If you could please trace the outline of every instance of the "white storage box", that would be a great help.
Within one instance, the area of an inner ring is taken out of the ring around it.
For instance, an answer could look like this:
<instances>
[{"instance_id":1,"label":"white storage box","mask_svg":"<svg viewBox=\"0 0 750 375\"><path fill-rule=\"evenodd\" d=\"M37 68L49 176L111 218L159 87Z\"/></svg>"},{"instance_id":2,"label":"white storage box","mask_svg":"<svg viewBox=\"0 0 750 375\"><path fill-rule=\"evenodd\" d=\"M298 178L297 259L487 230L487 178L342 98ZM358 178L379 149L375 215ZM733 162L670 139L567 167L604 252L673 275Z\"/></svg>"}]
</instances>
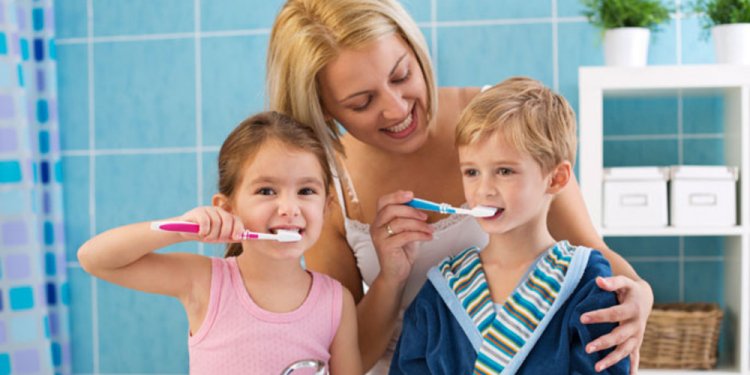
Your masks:
<instances>
[{"instance_id":1,"label":"white storage box","mask_svg":"<svg viewBox=\"0 0 750 375\"><path fill-rule=\"evenodd\" d=\"M617 168L604 168L603 211L603 226L608 228L625 227L664 227L668 226L667 201L667 182L669 175L669 168L651 167L617 167Z\"/></svg>"},{"instance_id":2,"label":"white storage box","mask_svg":"<svg viewBox=\"0 0 750 375\"><path fill-rule=\"evenodd\" d=\"M736 183L738 176L738 171L737 167L715 166L676 166L671 168L670 199L671 212L670 221L672 226L733 226L737 224L736 205Z\"/></svg>"}]
</instances>

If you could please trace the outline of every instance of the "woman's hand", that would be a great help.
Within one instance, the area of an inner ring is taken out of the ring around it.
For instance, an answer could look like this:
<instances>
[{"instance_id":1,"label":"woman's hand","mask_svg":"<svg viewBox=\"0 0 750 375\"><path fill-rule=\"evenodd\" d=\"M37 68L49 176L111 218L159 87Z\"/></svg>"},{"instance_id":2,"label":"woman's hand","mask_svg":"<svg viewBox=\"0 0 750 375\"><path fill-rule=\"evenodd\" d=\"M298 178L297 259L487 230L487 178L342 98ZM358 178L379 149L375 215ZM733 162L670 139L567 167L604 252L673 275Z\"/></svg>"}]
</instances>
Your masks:
<instances>
[{"instance_id":1,"label":"woman's hand","mask_svg":"<svg viewBox=\"0 0 750 375\"><path fill-rule=\"evenodd\" d=\"M180 233L186 239L210 243L222 243L239 242L244 229L244 225L239 217L228 212L220 207L212 206L201 206L193 209L180 216L178 220L196 223L200 225L200 230L198 234L190 233Z\"/></svg>"},{"instance_id":2,"label":"woman's hand","mask_svg":"<svg viewBox=\"0 0 750 375\"><path fill-rule=\"evenodd\" d=\"M427 241L432 239L433 228L426 221L428 216L424 213L406 205L413 197L413 193L406 191L398 191L383 196L378 200L376 216L370 228L370 234L372 238L377 252L381 270L380 275L386 279L401 283L408 277L417 254L415 245L416 241Z\"/></svg>"},{"instance_id":3,"label":"woman's hand","mask_svg":"<svg viewBox=\"0 0 750 375\"><path fill-rule=\"evenodd\" d=\"M608 334L600 337L586 346L586 352L591 353L617 346L616 349L595 365L597 373L615 364L625 357L630 355L631 365L631 374L637 374L639 359L639 352L644 336L647 320L653 304L653 293L649 284L643 280L635 281L624 276L616 276L607 278L596 278L597 285L603 290L615 292L619 301L619 305L586 313L581 316L581 322L585 324L602 323L606 322L619 323L618 327Z\"/></svg>"}]
</instances>

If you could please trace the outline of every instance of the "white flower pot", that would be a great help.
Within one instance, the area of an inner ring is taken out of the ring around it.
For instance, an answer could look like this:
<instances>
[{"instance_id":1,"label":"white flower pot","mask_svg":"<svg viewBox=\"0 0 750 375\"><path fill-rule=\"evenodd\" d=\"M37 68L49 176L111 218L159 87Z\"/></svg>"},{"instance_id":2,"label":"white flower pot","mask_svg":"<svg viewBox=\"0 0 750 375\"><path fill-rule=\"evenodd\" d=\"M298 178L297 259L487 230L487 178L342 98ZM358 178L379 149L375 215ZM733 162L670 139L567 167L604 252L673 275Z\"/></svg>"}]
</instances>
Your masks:
<instances>
[{"instance_id":1,"label":"white flower pot","mask_svg":"<svg viewBox=\"0 0 750 375\"><path fill-rule=\"evenodd\" d=\"M648 48L650 33L648 28L627 27L606 30L604 40L605 65L610 66L630 66L632 67L643 66L647 65Z\"/></svg>"},{"instance_id":2,"label":"white flower pot","mask_svg":"<svg viewBox=\"0 0 750 375\"><path fill-rule=\"evenodd\" d=\"M743 64L750 65L750 23L739 23L735 24L728 24L713 26L712 31L716 55L716 62L723 64Z\"/></svg>"}]
</instances>

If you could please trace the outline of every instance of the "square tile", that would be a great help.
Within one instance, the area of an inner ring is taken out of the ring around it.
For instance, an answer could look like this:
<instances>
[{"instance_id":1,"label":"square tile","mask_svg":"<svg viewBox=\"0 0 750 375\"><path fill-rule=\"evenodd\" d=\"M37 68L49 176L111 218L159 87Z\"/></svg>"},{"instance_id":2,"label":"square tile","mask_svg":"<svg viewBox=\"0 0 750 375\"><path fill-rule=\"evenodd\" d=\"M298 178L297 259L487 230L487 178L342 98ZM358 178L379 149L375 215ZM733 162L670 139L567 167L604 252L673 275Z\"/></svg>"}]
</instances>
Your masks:
<instances>
[{"instance_id":1,"label":"square tile","mask_svg":"<svg viewBox=\"0 0 750 375\"><path fill-rule=\"evenodd\" d=\"M442 0L437 2L437 16L439 21L460 21L473 20L506 19L543 18L551 16L551 0L520 2L513 0L474 0L470 1L454 0Z\"/></svg>"},{"instance_id":2,"label":"square tile","mask_svg":"<svg viewBox=\"0 0 750 375\"><path fill-rule=\"evenodd\" d=\"M180 147L195 146L195 120L195 65L194 44L191 40L166 40L95 44L95 98L96 108L95 121L96 149L125 148Z\"/></svg>"},{"instance_id":3,"label":"square tile","mask_svg":"<svg viewBox=\"0 0 750 375\"><path fill-rule=\"evenodd\" d=\"M724 129L724 101L722 96L708 96L686 95L683 98L683 133L690 134L723 133Z\"/></svg>"},{"instance_id":4,"label":"square tile","mask_svg":"<svg viewBox=\"0 0 750 375\"><path fill-rule=\"evenodd\" d=\"M625 258L644 257L654 258L675 257L679 256L679 239L676 237L606 237L605 241L610 249L612 249Z\"/></svg>"},{"instance_id":5,"label":"square tile","mask_svg":"<svg viewBox=\"0 0 750 375\"><path fill-rule=\"evenodd\" d=\"M431 21L431 17L432 7L431 0L401 0L400 3L406 10L415 22L422 24L426 23Z\"/></svg>"},{"instance_id":6,"label":"square tile","mask_svg":"<svg viewBox=\"0 0 750 375\"><path fill-rule=\"evenodd\" d=\"M724 305L724 261L692 261L688 260L685 264L685 302L711 302Z\"/></svg>"},{"instance_id":7,"label":"square tile","mask_svg":"<svg viewBox=\"0 0 750 375\"><path fill-rule=\"evenodd\" d=\"M58 45L58 52L57 79L59 105L58 110L61 133L60 134L60 142L63 150L78 150L87 149L89 144L89 126L88 59L87 47L83 45Z\"/></svg>"},{"instance_id":8,"label":"square tile","mask_svg":"<svg viewBox=\"0 0 750 375\"><path fill-rule=\"evenodd\" d=\"M232 129L248 116L264 109L265 91L265 64L268 35L251 36L207 38L202 41L202 79L203 145L220 146Z\"/></svg>"},{"instance_id":9,"label":"square tile","mask_svg":"<svg viewBox=\"0 0 750 375\"><path fill-rule=\"evenodd\" d=\"M107 36L180 33L191 32L195 31L194 18L194 1L176 0L129 0L125 2L118 0L98 0L93 2L93 32L96 37Z\"/></svg>"},{"instance_id":10,"label":"square tile","mask_svg":"<svg viewBox=\"0 0 750 375\"><path fill-rule=\"evenodd\" d=\"M203 195L201 205L211 205L213 195L218 193L218 152L210 151L203 152Z\"/></svg>"},{"instance_id":11,"label":"square tile","mask_svg":"<svg viewBox=\"0 0 750 375\"><path fill-rule=\"evenodd\" d=\"M644 98L605 98L603 105L604 117L604 136L615 135L652 135L673 134L677 132L678 124L678 99L674 97L648 97Z\"/></svg>"},{"instance_id":12,"label":"square tile","mask_svg":"<svg viewBox=\"0 0 750 375\"><path fill-rule=\"evenodd\" d=\"M283 0L256 1L236 0L213 0L209 1L201 1L201 7L200 11L201 21L201 30L208 31L244 30L248 29L271 28L278 12L279 12L284 2Z\"/></svg>"},{"instance_id":13,"label":"square tile","mask_svg":"<svg viewBox=\"0 0 750 375\"><path fill-rule=\"evenodd\" d=\"M682 64L709 64L715 62L715 52L713 42L710 36L710 31L703 28L700 20L695 15L681 20L682 24Z\"/></svg>"},{"instance_id":14,"label":"square tile","mask_svg":"<svg viewBox=\"0 0 750 375\"><path fill-rule=\"evenodd\" d=\"M670 261L658 262L638 262L631 263L640 277L649 282L653 290L655 302L660 303L678 302L680 299L679 268L679 263Z\"/></svg>"},{"instance_id":15,"label":"square tile","mask_svg":"<svg viewBox=\"0 0 750 375\"><path fill-rule=\"evenodd\" d=\"M549 86L553 85L552 48L552 27L548 24L522 24L514 25L460 27L438 27L438 38L439 42L438 55L439 75L438 80L439 86L480 86L497 83L511 76L522 75L537 79Z\"/></svg>"},{"instance_id":16,"label":"square tile","mask_svg":"<svg viewBox=\"0 0 750 375\"><path fill-rule=\"evenodd\" d=\"M68 261L77 261L76 252L81 245L90 238L91 234L90 225L90 213L89 198L90 186L89 157L68 156L62 158L63 168L63 176L65 183L64 195L63 200L64 204L65 222L65 242L67 258Z\"/></svg>"},{"instance_id":17,"label":"square tile","mask_svg":"<svg viewBox=\"0 0 750 375\"><path fill-rule=\"evenodd\" d=\"M68 267L68 277L70 288L71 302L69 310L70 330L72 350L72 368L74 373L90 373L94 372L92 359L94 354L93 341L92 296L91 291L92 277L79 267Z\"/></svg>"},{"instance_id":18,"label":"square tile","mask_svg":"<svg viewBox=\"0 0 750 375\"><path fill-rule=\"evenodd\" d=\"M578 86L579 68L585 66L598 66L603 65L603 54L601 37L598 31L586 22L559 23L558 30L558 57L559 91L568 101L573 109L578 113L579 107L579 91Z\"/></svg>"},{"instance_id":19,"label":"square tile","mask_svg":"<svg viewBox=\"0 0 750 375\"><path fill-rule=\"evenodd\" d=\"M189 361L186 342L188 334L188 326L183 307L176 299L164 296L150 294L129 290L103 281L98 283L97 302L99 327L100 357L100 371L104 373L187 373ZM126 347L129 355L125 356L121 351ZM159 345L143 345L150 342ZM134 306L147 307L149 308L133 308Z\"/></svg>"},{"instance_id":20,"label":"square tile","mask_svg":"<svg viewBox=\"0 0 750 375\"><path fill-rule=\"evenodd\" d=\"M604 153L603 157L604 167L639 166L666 166L679 164L678 145L678 140L641 140L637 141L625 140L614 140L612 141L604 141Z\"/></svg>"},{"instance_id":21,"label":"square tile","mask_svg":"<svg viewBox=\"0 0 750 375\"><path fill-rule=\"evenodd\" d=\"M725 165L726 163L724 156L724 139L685 139L683 142L683 163L687 165Z\"/></svg>"},{"instance_id":22,"label":"square tile","mask_svg":"<svg viewBox=\"0 0 750 375\"><path fill-rule=\"evenodd\" d=\"M56 37L60 39L69 38L82 38L87 36L87 0L67 0L63 1L58 1L54 2L55 30Z\"/></svg>"},{"instance_id":23,"label":"square tile","mask_svg":"<svg viewBox=\"0 0 750 375\"><path fill-rule=\"evenodd\" d=\"M725 239L722 237L685 237L684 242L684 254L686 257L707 256L720 257L724 255L725 243Z\"/></svg>"}]
</instances>

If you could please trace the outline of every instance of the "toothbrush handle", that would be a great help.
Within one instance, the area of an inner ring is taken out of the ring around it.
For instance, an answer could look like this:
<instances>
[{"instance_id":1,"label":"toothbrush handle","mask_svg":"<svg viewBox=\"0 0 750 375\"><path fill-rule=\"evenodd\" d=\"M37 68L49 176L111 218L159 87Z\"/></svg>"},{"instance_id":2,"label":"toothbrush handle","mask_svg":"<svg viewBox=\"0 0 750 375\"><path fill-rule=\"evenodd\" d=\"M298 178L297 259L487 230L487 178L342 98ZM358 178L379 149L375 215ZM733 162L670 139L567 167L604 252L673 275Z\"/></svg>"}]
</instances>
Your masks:
<instances>
[{"instance_id":1,"label":"toothbrush handle","mask_svg":"<svg viewBox=\"0 0 750 375\"><path fill-rule=\"evenodd\" d=\"M170 232L195 233L197 233L200 231L200 226L196 223L180 221L157 221L151 223L151 230Z\"/></svg>"},{"instance_id":2,"label":"toothbrush handle","mask_svg":"<svg viewBox=\"0 0 750 375\"><path fill-rule=\"evenodd\" d=\"M422 199L415 198L405 204L418 209L424 210L438 212L445 214L451 214L456 212L454 208L449 205L445 203L437 203Z\"/></svg>"}]
</instances>

